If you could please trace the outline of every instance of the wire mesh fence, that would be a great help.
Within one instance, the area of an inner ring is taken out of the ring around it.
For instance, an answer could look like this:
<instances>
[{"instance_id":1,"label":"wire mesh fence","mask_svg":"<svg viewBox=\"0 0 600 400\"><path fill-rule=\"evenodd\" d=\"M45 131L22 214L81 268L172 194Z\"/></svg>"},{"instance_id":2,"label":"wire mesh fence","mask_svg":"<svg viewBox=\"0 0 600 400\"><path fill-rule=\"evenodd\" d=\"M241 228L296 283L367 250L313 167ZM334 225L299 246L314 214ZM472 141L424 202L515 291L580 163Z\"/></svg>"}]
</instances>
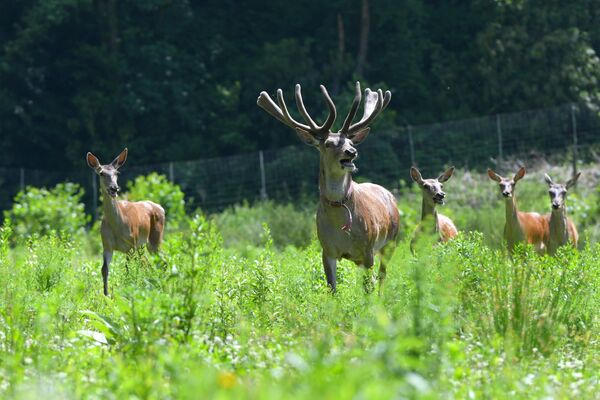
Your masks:
<instances>
[{"instance_id":1,"label":"wire mesh fence","mask_svg":"<svg viewBox=\"0 0 600 400\"><path fill-rule=\"evenodd\" d=\"M408 180L408 169L413 164L418 165L426 176L435 175L448 165L480 169L493 165L491 161L509 157L518 157L524 162L544 154L557 154L575 160L586 155L588 150L600 144L600 119L596 108L580 104L433 124L405 127L396 131L376 131L359 148L358 173L354 179L377 182L391 189L398 187L400 180ZM267 150L235 156L137 166L129 165L123 169L120 181L122 185L140 175L156 172L164 175L180 186L186 195L188 208L214 212L236 203L267 198L283 201L317 196L318 152L303 144L274 150ZM27 186L50 187L60 182L69 181L80 184L85 190L84 202L92 215L98 204L98 184L95 176L83 162L80 171L35 170L19 168L0 168L0 210L9 208L16 193Z\"/></svg>"}]
</instances>

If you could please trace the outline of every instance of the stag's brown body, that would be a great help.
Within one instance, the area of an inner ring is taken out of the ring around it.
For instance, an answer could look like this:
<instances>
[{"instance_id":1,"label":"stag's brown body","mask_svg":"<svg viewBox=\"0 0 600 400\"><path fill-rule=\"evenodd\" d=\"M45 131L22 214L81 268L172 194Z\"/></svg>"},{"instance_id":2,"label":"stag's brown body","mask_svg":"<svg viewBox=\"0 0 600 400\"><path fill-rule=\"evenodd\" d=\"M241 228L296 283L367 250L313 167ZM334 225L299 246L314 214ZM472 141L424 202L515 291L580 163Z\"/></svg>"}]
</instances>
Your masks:
<instances>
[{"instance_id":1,"label":"stag's brown body","mask_svg":"<svg viewBox=\"0 0 600 400\"><path fill-rule=\"evenodd\" d=\"M395 240L398 234L399 220L399 215L393 195L381 186L370 183L358 184L350 181L352 193L347 202L347 206L352 214L353 222L350 232L345 232L340 229L347 221L347 213L344 208L331 206L327 201L321 199L317 212L317 231L319 240L323 249L324 256L328 258L339 259L343 258L348 259L359 265L369 268L374 265L374 254L379 251L389 242Z\"/></svg>"},{"instance_id":2,"label":"stag's brown body","mask_svg":"<svg viewBox=\"0 0 600 400\"><path fill-rule=\"evenodd\" d=\"M393 195L381 186L369 183L358 184L352 181L352 174L355 170L354 162L358 153L354 146L362 142L369 133L369 126L382 110L390 103L391 92L365 90L365 103L363 117L356 123L352 123L361 102L361 91L357 81L355 98L341 129L336 134L330 131L336 117L336 109L324 86L320 86L330 113L322 125L317 125L307 112L302 99L300 84L296 86L296 102L306 124L295 121L288 112L281 89L277 91L277 105L266 92L261 92L257 104L282 123L294 129L302 141L318 149L320 154L320 173L319 177L320 201L317 212L317 232L323 250L322 254L324 269L328 285L335 291L337 260L344 258L352 261L367 268L370 274L374 261L375 253L379 252L384 256L381 260L379 272L379 287L381 292L386 272L386 264L398 239L399 215ZM365 289L368 290L371 279L367 279Z\"/></svg>"}]
</instances>

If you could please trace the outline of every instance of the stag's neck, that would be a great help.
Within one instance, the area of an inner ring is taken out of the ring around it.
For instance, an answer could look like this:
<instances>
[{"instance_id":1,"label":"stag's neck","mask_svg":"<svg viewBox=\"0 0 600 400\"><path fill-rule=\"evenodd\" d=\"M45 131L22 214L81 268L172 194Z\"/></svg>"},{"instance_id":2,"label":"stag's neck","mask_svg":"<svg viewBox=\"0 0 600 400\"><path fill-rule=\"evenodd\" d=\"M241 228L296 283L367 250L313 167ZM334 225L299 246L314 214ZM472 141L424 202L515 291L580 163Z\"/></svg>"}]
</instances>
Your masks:
<instances>
[{"instance_id":1,"label":"stag's neck","mask_svg":"<svg viewBox=\"0 0 600 400\"><path fill-rule=\"evenodd\" d=\"M436 208L434 203L428 201L423 198L422 205L421 221L430 221L433 225L433 229L436 233L439 231L438 220L438 216Z\"/></svg>"},{"instance_id":2,"label":"stag's neck","mask_svg":"<svg viewBox=\"0 0 600 400\"><path fill-rule=\"evenodd\" d=\"M121 211L118 205L119 201L116 197L114 198L108 195L104 189L102 195L103 211L104 213L103 218L112 226L116 225L122 221Z\"/></svg>"},{"instance_id":3,"label":"stag's neck","mask_svg":"<svg viewBox=\"0 0 600 400\"><path fill-rule=\"evenodd\" d=\"M322 199L323 197L330 202L340 202L344 201L350 192L353 183L351 175L348 171L343 174L334 174L327 170L321 162L319 180L319 188Z\"/></svg>"}]
</instances>

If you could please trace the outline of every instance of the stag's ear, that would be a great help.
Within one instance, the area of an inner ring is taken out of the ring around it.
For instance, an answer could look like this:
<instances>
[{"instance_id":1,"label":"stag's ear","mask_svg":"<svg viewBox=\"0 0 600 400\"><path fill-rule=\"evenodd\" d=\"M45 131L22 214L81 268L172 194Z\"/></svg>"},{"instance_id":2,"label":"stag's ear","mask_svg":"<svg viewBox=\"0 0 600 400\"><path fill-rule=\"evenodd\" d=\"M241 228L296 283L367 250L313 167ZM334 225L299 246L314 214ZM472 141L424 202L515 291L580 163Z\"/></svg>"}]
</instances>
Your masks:
<instances>
[{"instance_id":1,"label":"stag's ear","mask_svg":"<svg viewBox=\"0 0 600 400\"><path fill-rule=\"evenodd\" d=\"M578 172L575 176L568 181L567 181L566 185L565 185L567 189L571 188L577 181L581 173L582 172Z\"/></svg>"},{"instance_id":2,"label":"stag's ear","mask_svg":"<svg viewBox=\"0 0 600 400\"><path fill-rule=\"evenodd\" d=\"M315 147L319 145L319 141L312 134L307 131L300 128L295 128L296 132L298 136L302 141L304 143L311 146Z\"/></svg>"},{"instance_id":3,"label":"stag's ear","mask_svg":"<svg viewBox=\"0 0 600 400\"><path fill-rule=\"evenodd\" d=\"M489 177L489 178L495 181L499 182L502 180L501 176L500 176L491 169L489 169L488 168L487 173Z\"/></svg>"},{"instance_id":4,"label":"stag's ear","mask_svg":"<svg viewBox=\"0 0 600 400\"><path fill-rule=\"evenodd\" d=\"M545 181L549 186L553 185L553 182L551 178L548 174L544 174L544 179Z\"/></svg>"},{"instance_id":5,"label":"stag's ear","mask_svg":"<svg viewBox=\"0 0 600 400\"><path fill-rule=\"evenodd\" d=\"M357 145L364 141L368 135L370 131L369 127L360 130L355 134L352 136L351 140L353 144Z\"/></svg>"},{"instance_id":6,"label":"stag's ear","mask_svg":"<svg viewBox=\"0 0 600 400\"><path fill-rule=\"evenodd\" d=\"M123 166L127 158L128 150L126 147L112 162L111 165L116 169L118 169Z\"/></svg>"},{"instance_id":7,"label":"stag's ear","mask_svg":"<svg viewBox=\"0 0 600 400\"><path fill-rule=\"evenodd\" d=\"M455 169L455 168L453 165L452 167L448 168L445 172L438 177L437 180L442 183L445 182L450 179L451 175L452 176Z\"/></svg>"},{"instance_id":8,"label":"stag's ear","mask_svg":"<svg viewBox=\"0 0 600 400\"><path fill-rule=\"evenodd\" d=\"M525 168L523 167L521 167L517 173L515 175L513 179L515 182L515 183L519 180L523 178L526 172Z\"/></svg>"},{"instance_id":9,"label":"stag's ear","mask_svg":"<svg viewBox=\"0 0 600 400\"><path fill-rule=\"evenodd\" d=\"M423 181L422 176L420 172L415 166L411 167L410 172L411 177L417 184L422 185Z\"/></svg>"},{"instance_id":10,"label":"stag's ear","mask_svg":"<svg viewBox=\"0 0 600 400\"><path fill-rule=\"evenodd\" d=\"M86 156L86 160L89 167L95 170L98 170L100 167L100 163L97 157L90 152L88 152Z\"/></svg>"}]
</instances>

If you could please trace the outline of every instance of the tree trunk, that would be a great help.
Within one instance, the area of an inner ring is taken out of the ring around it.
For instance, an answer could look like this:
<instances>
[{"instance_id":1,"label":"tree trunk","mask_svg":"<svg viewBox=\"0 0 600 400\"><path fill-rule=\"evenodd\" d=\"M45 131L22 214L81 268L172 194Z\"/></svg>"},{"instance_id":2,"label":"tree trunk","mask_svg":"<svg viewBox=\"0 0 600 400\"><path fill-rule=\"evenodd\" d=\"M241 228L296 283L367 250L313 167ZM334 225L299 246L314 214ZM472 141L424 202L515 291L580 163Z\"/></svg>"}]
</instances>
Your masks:
<instances>
[{"instance_id":1,"label":"tree trunk","mask_svg":"<svg viewBox=\"0 0 600 400\"><path fill-rule=\"evenodd\" d=\"M338 43L337 56L335 62L335 73L333 85L333 93L335 94L339 93L340 89L340 84L342 76L343 70L343 66L345 50L345 35L343 18L340 12L337 12Z\"/></svg>"},{"instance_id":2,"label":"tree trunk","mask_svg":"<svg viewBox=\"0 0 600 400\"><path fill-rule=\"evenodd\" d=\"M361 25L358 56L356 69L355 72L359 77L363 76L367 58L368 48L368 44L370 25L369 4L369 0L362 0L361 11Z\"/></svg>"}]
</instances>

